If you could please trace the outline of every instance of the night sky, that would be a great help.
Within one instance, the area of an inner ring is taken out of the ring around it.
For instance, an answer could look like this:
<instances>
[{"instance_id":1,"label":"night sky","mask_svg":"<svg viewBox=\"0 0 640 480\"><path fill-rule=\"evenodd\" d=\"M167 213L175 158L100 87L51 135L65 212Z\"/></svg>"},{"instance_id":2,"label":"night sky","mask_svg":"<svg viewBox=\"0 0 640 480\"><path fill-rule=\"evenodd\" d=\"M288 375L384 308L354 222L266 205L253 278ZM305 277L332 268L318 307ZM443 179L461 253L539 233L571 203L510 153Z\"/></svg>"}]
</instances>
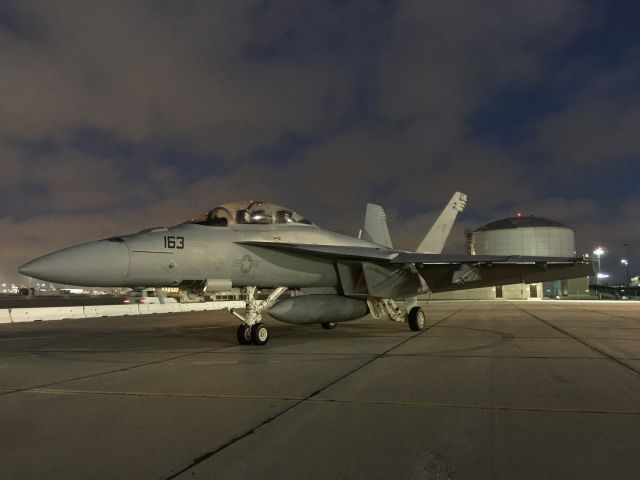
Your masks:
<instances>
[{"instance_id":1,"label":"night sky","mask_svg":"<svg viewBox=\"0 0 640 480\"><path fill-rule=\"evenodd\" d=\"M619 259L629 256L632 275L640 272L640 3L631 1L526 0L462 1L173 1L0 1L0 281L17 280L16 267L27 260L65 246L160 225L173 225L226 201L251 198L283 204L302 213L320 226L355 235L362 224L367 200L385 206L396 247L414 249L438 213L456 189L469 194L469 202L450 239L448 251L464 251L463 231L520 212L554 219L575 228L579 255L603 245L602 269L622 281L624 272Z\"/></svg>"}]
</instances>

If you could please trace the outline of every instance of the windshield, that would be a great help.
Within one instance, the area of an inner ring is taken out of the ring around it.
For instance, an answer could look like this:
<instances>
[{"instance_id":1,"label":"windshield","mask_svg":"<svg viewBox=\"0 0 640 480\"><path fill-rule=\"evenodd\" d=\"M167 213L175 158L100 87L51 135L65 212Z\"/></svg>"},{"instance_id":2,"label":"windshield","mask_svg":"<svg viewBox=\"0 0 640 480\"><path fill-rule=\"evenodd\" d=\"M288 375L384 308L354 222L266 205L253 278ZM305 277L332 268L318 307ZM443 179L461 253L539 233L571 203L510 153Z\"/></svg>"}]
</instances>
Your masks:
<instances>
[{"instance_id":1,"label":"windshield","mask_svg":"<svg viewBox=\"0 0 640 480\"><path fill-rule=\"evenodd\" d=\"M311 225L311 222L307 220L301 215L289 209L274 204L257 201L238 201L219 206L207 212L192 218L189 223L222 227L239 224L255 224L259 225L282 224L302 224Z\"/></svg>"}]
</instances>

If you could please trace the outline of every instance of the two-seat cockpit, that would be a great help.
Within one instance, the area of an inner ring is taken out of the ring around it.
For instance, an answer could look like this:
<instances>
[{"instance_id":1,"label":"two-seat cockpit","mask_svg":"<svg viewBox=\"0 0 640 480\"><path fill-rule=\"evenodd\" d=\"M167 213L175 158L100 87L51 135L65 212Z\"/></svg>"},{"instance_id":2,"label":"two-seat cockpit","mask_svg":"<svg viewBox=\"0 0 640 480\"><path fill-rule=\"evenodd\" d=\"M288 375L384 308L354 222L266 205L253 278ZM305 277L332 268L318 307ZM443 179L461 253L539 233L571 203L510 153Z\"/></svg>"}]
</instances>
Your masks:
<instances>
[{"instance_id":1,"label":"two-seat cockpit","mask_svg":"<svg viewBox=\"0 0 640 480\"><path fill-rule=\"evenodd\" d=\"M234 225L278 225L297 224L312 225L312 223L299 214L282 206L258 201L237 201L219 206L206 213L197 216L191 219L188 223L211 226L222 227L226 227Z\"/></svg>"}]
</instances>

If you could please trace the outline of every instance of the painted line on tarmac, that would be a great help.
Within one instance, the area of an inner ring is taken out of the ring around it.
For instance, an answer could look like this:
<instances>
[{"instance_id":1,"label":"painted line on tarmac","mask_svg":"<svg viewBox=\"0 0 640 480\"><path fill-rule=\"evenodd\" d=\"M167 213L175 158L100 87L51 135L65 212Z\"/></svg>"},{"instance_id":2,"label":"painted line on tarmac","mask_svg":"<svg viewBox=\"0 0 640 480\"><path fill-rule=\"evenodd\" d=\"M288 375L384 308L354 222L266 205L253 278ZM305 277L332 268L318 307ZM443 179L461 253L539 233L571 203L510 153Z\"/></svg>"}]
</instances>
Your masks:
<instances>
[{"instance_id":1,"label":"painted line on tarmac","mask_svg":"<svg viewBox=\"0 0 640 480\"><path fill-rule=\"evenodd\" d=\"M0 342L14 341L21 340L30 340L34 339L51 338L56 338L56 336L54 335L35 335L31 336L13 337L0 338Z\"/></svg>"},{"instance_id":2,"label":"painted line on tarmac","mask_svg":"<svg viewBox=\"0 0 640 480\"><path fill-rule=\"evenodd\" d=\"M604 315L616 318L628 320L639 320L638 315L632 316L625 316L618 313L607 312L600 310L593 310L585 308L574 308L575 311L577 311ZM603 301L598 303L601 305L607 304L608 306L619 307L623 307L626 305L628 305L626 300L623 304L612 304L606 302L611 302L611 300L607 301ZM552 305L558 309L562 309L560 301ZM631 306L637 307L640 303L640 302L636 302ZM576 307L573 304L572 307Z\"/></svg>"},{"instance_id":3,"label":"painted line on tarmac","mask_svg":"<svg viewBox=\"0 0 640 480\"><path fill-rule=\"evenodd\" d=\"M386 407L431 409L444 409L490 411L569 414L594 415L617 415L640 416L640 411L580 409L548 408L520 406L492 405L457 404L426 402L385 401L331 398L282 396L204 394L172 393L129 391L111 391L68 389L52 389L44 388L31 390L27 393L37 394L58 395L115 396L153 398L172 398L226 400L271 401L292 402L300 403L307 400L312 403L335 405L381 406Z\"/></svg>"},{"instance_id":4,"label":"painted line on tarmac","mask_svg":"<svg viewBox=\"0 0 640 480\"><path fill-rule=\"evenodd\" d=\"M297 402L304 400L306 397L301 396L295 397L266 396L256 395L238 395L183 393L170 393L154 392L132 391L112 391L73 389L36 388L31 390L27 393L54 395L83 395L106 396L126 396L156 398L196 398L211 399L234 400L276 401Z\"/></svg>"},{"instance_id":5,"label":"painted line on tarmac","mask_svg":"<svg viewBox=\"0 0 640 480\"><path fill-rule=\"evenodd\" d=\"M119 368L73 378L66 379L35 386L22 388L6 392L0 392L0 397L16 393L26 392L38 389L42 389L53 386L76 381L99 377L105 375L116 373L124 372L147 366L159 364L206 353L212 353L223 348L235 347L236 343L222 347L218 347L215 349L201 350L158 360L130 365L126 367ZM69 351L65 351L65 353L70 353Z\"/></svg>"},{"instance_id":6,"label":"painted line on tarmac","mask_svg":"<svg viewBox=\"0 0 640 480\"><path fill-rule=\"evenodd\" d=\"M513 360L514 359L547 360L597 360L603 360L607 361L610 359L601 357L575 356L529 355L501 354L473 355L469 355L454 353L449 354L442 351L430 353L392 353L387 356L390 358L415 357L434 358L448 358L497 359ZM628 360L640 360L635 358L628 358Z\"/></svg>"},{"instance_id":7,"label":"painted line on tarmac","mask_svg":"<svg viewBox=\"0 0 640 480\"><path fill-rule=\"evenodd\" d=\"M0 387L0 393L10 393L14 391L14 389L7 388L3 387Z\"/></svg>"},{"instance_id":8,"label":"painted line on tarmac","mask_svg":"<svg viewBox=\"0 0 640 480\"><path fill-rule=\"evenodd\" d=\"M329 403L342 404L390 406L432 409L455 409L470 410L493 411L523 412L544 413L579 414L608 415L625 415L640 416L640 410L636 412L632 412L613 410L566 409L560 409L550 408L489 405L449 404L425 402L406 402L400 401L396 402L382 401L339 399L314 399L310 401L325 403Z\"/></svg>"}]
</instances>

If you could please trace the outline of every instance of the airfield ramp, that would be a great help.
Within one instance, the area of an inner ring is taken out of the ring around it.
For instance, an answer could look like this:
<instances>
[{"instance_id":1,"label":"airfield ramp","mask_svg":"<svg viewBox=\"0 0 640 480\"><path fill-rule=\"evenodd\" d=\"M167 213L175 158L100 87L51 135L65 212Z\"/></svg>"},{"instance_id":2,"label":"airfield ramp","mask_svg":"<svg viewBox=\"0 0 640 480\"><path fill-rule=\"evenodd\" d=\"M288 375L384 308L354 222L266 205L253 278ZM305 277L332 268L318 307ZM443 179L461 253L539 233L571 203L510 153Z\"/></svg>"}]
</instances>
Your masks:
<instances>
[{"instance_id":1,"label":"airfield ramp","mask_svg":"<svg viewBox=\"0 0 640 480\"><path fill-rule=\"evenodd\" d=\"M291 326L268 320L273 337L265 347L238 346L235 339L236 320L225 312L194 312L0 325L0 476L4 479L137 478L154 479L233 478L500 479L636 479L640 468L640 305L636 303L561 302L434 302L427 307L430 328L417 334L404 326L368 318L339 325L334 331L314 326Z\"/></svg>"}]
</instances>

